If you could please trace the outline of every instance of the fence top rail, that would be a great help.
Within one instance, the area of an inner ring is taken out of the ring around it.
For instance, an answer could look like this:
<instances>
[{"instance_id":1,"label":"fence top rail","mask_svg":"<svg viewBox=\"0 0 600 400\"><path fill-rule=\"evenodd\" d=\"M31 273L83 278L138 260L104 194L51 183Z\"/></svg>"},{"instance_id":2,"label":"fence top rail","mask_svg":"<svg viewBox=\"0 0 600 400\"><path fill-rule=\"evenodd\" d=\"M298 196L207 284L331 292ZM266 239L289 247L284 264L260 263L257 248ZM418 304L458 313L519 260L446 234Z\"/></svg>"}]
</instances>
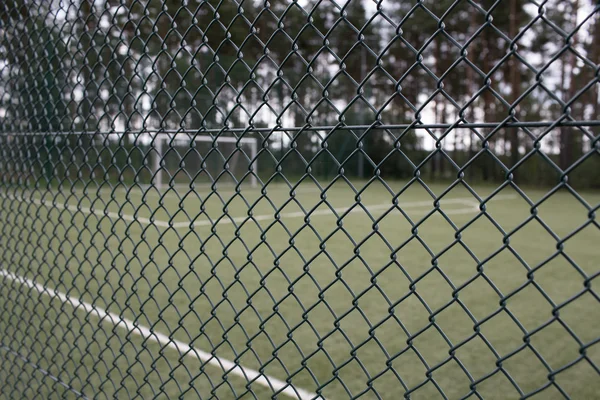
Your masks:
<instances>
[{"instance_id":1,"label":"fence top rail","mask_svg":"<svg viewBox=\"0 0 600 400\"><path fill-rule=\"evenodd\" d=\"M366 129L373 130L398 129L416 130L423 129L485 129L502 127L509 128L537 128L560 127L595 127L600 126L600 120L578 120L576 121L539 121L505 122L501 121L495 122L485 122L427 123L416 122L403 124L390 124L350 125L340 124L336 125L302 126L247 127L243 128L212 128L200 130L196 129L177 129L173 130L153 129L102 131L63 131L31 132L1 131L0 136L29 136L68 135L84 135L95 136L132 134L130 135L158 134L176 135L180 134L201 136L214 133L215 138L225 138L221 134L230 133L279 132L294 131L321 131L344 130L362 130ZM208 136L207 141L212 140Z\"/></svg>"}]
</instances>

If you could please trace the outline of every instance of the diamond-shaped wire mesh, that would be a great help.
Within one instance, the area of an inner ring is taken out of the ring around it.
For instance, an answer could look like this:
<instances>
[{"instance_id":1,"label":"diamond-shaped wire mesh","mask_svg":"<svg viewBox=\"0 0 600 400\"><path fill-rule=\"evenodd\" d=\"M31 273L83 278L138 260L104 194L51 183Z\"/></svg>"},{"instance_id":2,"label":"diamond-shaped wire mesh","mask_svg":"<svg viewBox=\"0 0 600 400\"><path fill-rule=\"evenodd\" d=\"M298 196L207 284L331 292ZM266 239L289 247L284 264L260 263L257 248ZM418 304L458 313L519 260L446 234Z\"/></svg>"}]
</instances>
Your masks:
<instances>
[{"instance_id":1,"label":"diamond-shaped wire mesh","mask_svg":"<svg viewBox=\"0 0 600 400\"><path fill-rule=\"evenodd\" d=\"M3 0L0 11L0 398L290 398L295 399L404 398L597 398L600 392L600 302L598 290L600 229L596 216L600 205L600 4L593 0L417 0L391 2L364 0Z\"/></svg>"}]
</instances>

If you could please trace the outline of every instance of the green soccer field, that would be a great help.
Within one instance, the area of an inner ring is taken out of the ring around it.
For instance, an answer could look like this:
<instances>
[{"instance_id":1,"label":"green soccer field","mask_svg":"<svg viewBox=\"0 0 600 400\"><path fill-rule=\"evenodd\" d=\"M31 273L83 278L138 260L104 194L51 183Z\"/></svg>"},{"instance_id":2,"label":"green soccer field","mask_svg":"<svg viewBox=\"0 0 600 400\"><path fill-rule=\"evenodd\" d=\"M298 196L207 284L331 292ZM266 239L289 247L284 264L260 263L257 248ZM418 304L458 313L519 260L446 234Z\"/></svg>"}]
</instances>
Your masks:
<instances>
[{"instance_id":1,"label":"green soccer field","mask_svg":"<svg viewBox=\"0 0 600 400\"><path fill-rule=\"evenodd\" d=\"M322 190L310 182L291 190L281 183L261 189L225 186L214 191L202 186L192 191L97 187L65 189L58 191L7 189L1 193L1 256L0 331L9 333L2 339L0 393L33 397L96 398L170 396L188 398L238 398L251 389L257 398L311 398L318 391L325 399L376 398L395 399L408 394L418 399L466 397L473 391L486 398L515 398L543 389L538 398L562 398L561 390L573 398L588 399L600 394L599 366L600 308L596 278L600 272L600 228L595 220L600 192L580 192L580 199L565 190L550 194L544 190L525 190L524 195L511 188L473 187L479 198L493 197L483 204L466 188L398 182L388 185L358 183L360 194L342 180ZM442 196L435 208L433 196Z\"/></svg>"}]
</instances>

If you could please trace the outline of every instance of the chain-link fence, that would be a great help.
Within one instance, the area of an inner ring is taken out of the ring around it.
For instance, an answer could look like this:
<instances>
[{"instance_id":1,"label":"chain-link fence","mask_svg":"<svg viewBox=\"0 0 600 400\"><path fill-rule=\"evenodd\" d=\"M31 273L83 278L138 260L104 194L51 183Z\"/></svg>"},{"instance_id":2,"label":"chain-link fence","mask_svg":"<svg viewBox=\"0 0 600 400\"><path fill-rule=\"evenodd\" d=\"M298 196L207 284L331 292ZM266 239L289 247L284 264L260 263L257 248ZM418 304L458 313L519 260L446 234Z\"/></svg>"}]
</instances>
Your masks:
<instances>
[{"instance_id":1,"label":"chain-link fence","mask_svg":"<svg viewBox=\"0 0 600 400\"><path fill-rule=\"evenodd\" d=\"M418 0L390 2L365 0L3 0L0 11L0 398L290 398L295 399L404 398L600 398L600 303L599 293L600 229L596 216L600 207L600 7L595 0Z\"/></svg>"}]
</instances>

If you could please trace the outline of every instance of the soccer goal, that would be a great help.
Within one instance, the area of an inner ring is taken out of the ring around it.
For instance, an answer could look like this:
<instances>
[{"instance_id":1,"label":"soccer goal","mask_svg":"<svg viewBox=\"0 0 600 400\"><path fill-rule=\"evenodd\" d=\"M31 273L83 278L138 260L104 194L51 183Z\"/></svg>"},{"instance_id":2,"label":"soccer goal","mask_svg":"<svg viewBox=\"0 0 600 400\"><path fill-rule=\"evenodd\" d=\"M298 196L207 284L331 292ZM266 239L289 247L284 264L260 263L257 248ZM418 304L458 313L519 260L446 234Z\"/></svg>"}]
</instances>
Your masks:
<instances>
[{"instance_id":1,"label":"soccer goal","mask_svg":"<svg viewBox=\"0 0 600 400\"><path fill-rule=\"evenodd\" d=\"M153 141L154 156L153 161L153 183L156 188L173 187L185 188L194 185L230 185L247 184L253 187L257 186L258 156L258 139L251 137L218 136L214 137L206 135L178 134L164 134L157 134Z\"/></svg>"}]
</instances>

